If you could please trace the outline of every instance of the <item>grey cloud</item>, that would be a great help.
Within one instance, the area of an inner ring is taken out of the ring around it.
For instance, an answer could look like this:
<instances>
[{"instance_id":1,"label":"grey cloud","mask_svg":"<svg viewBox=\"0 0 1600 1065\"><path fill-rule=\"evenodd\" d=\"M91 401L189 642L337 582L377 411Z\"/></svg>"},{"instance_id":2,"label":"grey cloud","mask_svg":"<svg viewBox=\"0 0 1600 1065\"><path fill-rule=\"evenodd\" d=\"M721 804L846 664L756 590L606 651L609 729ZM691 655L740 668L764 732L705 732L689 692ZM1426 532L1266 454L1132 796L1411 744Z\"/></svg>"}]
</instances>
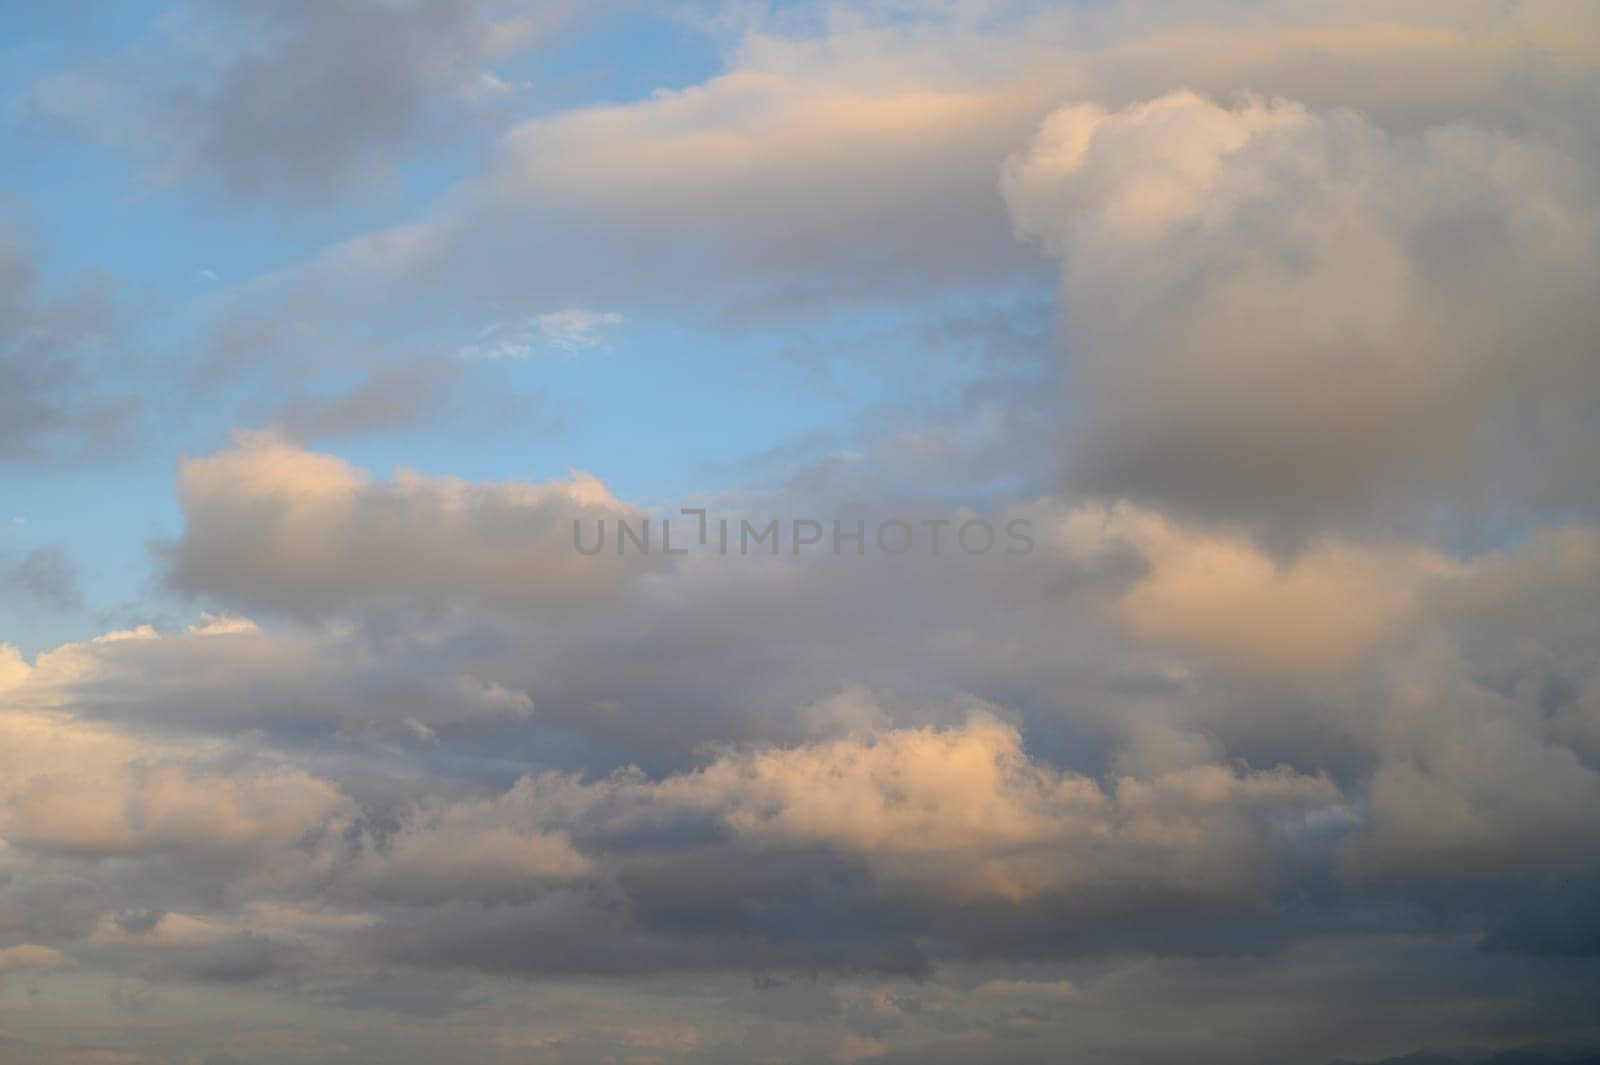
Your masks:
<instances>
[{"instance_id":1,"label":"grey cloud","mask_svg":"<svg viewBox=\"0 0 1600 1065\"><path fill-rule=\"evenodd\" d=\"M1597 145L1591 105L1599 90L1592 51L1584 41L1596 24L1594 10L1572 0L1509 6L1489 0L1408 3L1404 8L1361 0L1289 0L1279 3L1221 1L1210 3L1158 3L1135 17L1124 5L1108 5L1091 24L1108 45L1090 55L1101 100L1125 105L1180 87L1225 98L1244 90L1290 97L1320 108L1356 110L1390 129L1414 129L1466 119L1502 128L1544 127Z\"/></svg>"},{"instance_id":2,"label":"grey cloud","mask_svg":"<svg viewBox=\"0 0 1600 1065\"><path fill-rule=\"evenodd\" d=\"M297 322L312 303L331 337L384 321L393 346L424 333L445 350L506 315L563 306L612 306L633 316L686 310L722 326L779 320L790 323L862 306L911 306L935 291L964 296L1049 285L1049 268L1008 234L995 176L1051 111L1071 99L1140 100L1184 84L1292 92L1320 107L1364 106L1386 130L1471 117L1496 126L1543 129L1550 140L1570 145L1593 133L1584 108L1557 103L1600 92L1578 40L1588 15L1574 6L1512 18L1485 0L1443 15L1431 9L1373 17L1321 4L1233 11L1225 38L1207 46L1188 46L1192 8L1169 7L1137 20L1117 11L1064 13L1028 5L986 5L982 12L920 10L918 19L896 20L874 7L855 25L801 40L752 32L742 38L731 70L700 85L632 103L581 108L540 117L505 133L481 173L464 180L427 212L397 226L343 242L260 285L224 332L256 353L293 361L303 325L262 331L256 315ZM1369 64L1375 73L1359 83L1332 75L1350 64ZM1553 111L1570 116L1553 127L1526 120ZM1294 64L1276 60L1280 46L1300 56ZM1564 454L1560 461L1581 468L1584 454Z\"/></svg>"},{"instance_id":3,"label":"grey cloud","mask_svg":"<svg viewBox=\"0 0 1600 1065\"><path fill-rule=\"evenodd\" d=\"M1213 519L1253 523L1278 535L1396 523L1409 509L1490 498L1555 514L1588 513L1596 494L1591 464L1564 458L1595 454L1592 418L1599 387L1589 338L1600 330L1589 291L1600 277L1600 222L1591 193L1600 179L1588 162L1539 137L1513 137L1459 124L1394 135L1351 113L1314 114L1293 103L1249 100L1227 109L1189 94L1175 94L1110 113L1090 104L1058 111L1007 171L1006 188L1019 228L1063 262L1064 341L1078 388L1093 396L1074 446L1073 479L1090 490L1154 501Z\"/></svg>"},{"instance_id":4,"label":"grey cloud","mask_svg":"<svg viewBox=\"0 0 1600 1065\"><path fill-rule=\"evenodd\" d=\"M1424 874L1467 860L1492 868L1516 855L1556 857L1591 828L1595 812L1594 629L1586 619L1597 570L1593 535L1576 529L1537 540L1518 551L1461 561L1415 545L1322 547L1286 566L1246 538L1221 536L1142 510L1044 503L1028 510L1042 543L1038 558L985 566L977 560L700 559L648 580L625 579L589 610L498 619L446 614L430 636L316 643L246 635L208 652L200 641L163 653L129 643L124 664L97 685L73 690L81 707L113 706L124 683L153 694L151 717L206 727L263 726L282 739L337 733L352 741L383 736L507 758L606 769L635 760L658 772L696 764L704 742L797 742L809 734L793 708L825 699L849 677L922 706L955 690L1021 707L1027 727L1062 744L1074 767L1099 776L1117 765L1153 772L1185 768L1226 749L1261 765L1331 767L1346 786L1370 786L1365 865ZM1443 803L1480 819L1447 847L1428 810ZM155 663L193 656L233 659L228 671L188 664L159 683ZM380 628L412 622L364 611L348 593L334 612ZM225 699L241 668L257 678L251 700ZM1496 749L1494 766L1477 766L1471 750ZM222 700L234 708L225 718L206 707ZM285 480L287 513L301 505ZM283 588L306 578L282 572Z\"/></svg>"},{"instance_id":5,"label":"grey cloud","mask_svg":"<svg viewBox=\"0 0 1600 1065\"><path fill-rule=\"evenodd\" d=\"M376 369L347 391L331 397L299 395L284 404L274 421L292 439L315 439L412 427L429 418L442 415L449 402L449 392L459 379L458 367L440 360L416 360Z\"/></svg>"},{"instance_id":6,"label":"grey cloud","mask_svg":"<svg viewBox=\"0 0 1600 1065\"><path fill-rule=\"evenodd\" d=\"M395 304L394 292L422 293L448 317L468 305L492 321L491 308L576 306L698 308L720 323L783 319L876 302L908 304L933 289L984 291L1042 275L1035 258L1009 238L993 179L1002 160L1056 102L1084 84L1077 69L1033 57L1021 73L1000 40L967 41L954 34L865 29L834 46L752 41L739 68L700 86L621 106L585 108L535 119L505 134L486 172L466 181L425 218L343 243L280 280L285 300L307 291L337 292L344 311ZM886 77L874 66L887 52L908 77Z\"/></svg>"},{"instance_id":7,"label":"grey cloud","mask_svg":"<svg viewBox=\"0 0 1600 1065\"><path fill-rule=\"evenodd\" d=\"M83 604L77 569L70 557L57 547L35 548L11 565L0 556L0 586L31 599L40 604L58 610L76 610Z\"/></svg>"},{"instance_id":8,"label":"grey cloud","mask_svg":"<svg viewBox=\"0 0 1600 1065\"><path fill-rule=\"evenodd\" d=\"M469 643L418 635L377 640L359 634L348 637L290 632L263 633L253 624L236 618L218 618L179 636L76 645L49 656L11 698L26 705L69 703L86 716L115 720L124 713L131 693L148 702L147 724L226 735L258 731L289 747L340 741L424 749L440 742L470 742L474 735L525 726L537 713L526 690L480 678L473 669L494 664L493 657L473 653Z\"/></svg>"},{"instance_id":9,"label":"grey cloud","mask_svg":"<svg viewBox=\"0 0 1600 1065\"><path fill-rule=\"evenodd\" d=\"M374 981L350 984L333 990L329 995L342 1009L382 1011L421 1017L442 1017L482 1003L486 997L467 980L456 983L441 979L435 973L415 974L394 973Z\"/></svg>"},{"instance_id":10,"label":"grey cloud","mask_svg":"<svg viewBox=\"0 0 1600 1065\"><path fill-rule=\"evenodd\" d=\"M1377 869L1380 890L1340 881L1333 860L1350 833L1321 809L1341 796L1326 778L1217 765L1222 741L1144 755L1145 766L1089 780L1058 769L999 722L960 716L967 708L889 706L859 690L807 716L808 739L709 751L690 769L657 775L531 775L512 788L450 784L442 757L384 814L318 802L304 809L330 829L294 840L279 817L217 818L262 839L272 862L195 867L164 846L107 853L42 847L36 833L5 833L22 844L0 854L0 916L40 911L18 888L70 867L98 894L74 920L36 923L85 965L157 981L238 982L353 989L393 972L411 984L432 972L455 988L462 973L536 979L757 972L779 997L796 973L827 981L901 981L904 993L941 997L941 984L974 966L1079 965L1066 990L994 986L963 1012L947 1013L966 993L922 1006L940 1015L886 1013L896 1024L857 1026L898 1046L923 1038L964 1060L934 1034L1012 1022L1035 994L1077 1002L1109 1026L1108 1009L1144 1017L1199 1008L1196 980L1225 982L1200 998L1214 1004L1261 979L1277 980L1284 1027L1269 1042L1309 1023L1338 1028L1342 1005L1325 1014L1334 987L1363 1000L1381 974L1408 987L1409 1023L1366 1002L1368 1046L1420 1037L1415 1012L1466 993L1450 974L1474 972L1471 995L1508 1002L1472 949L1437 928L1482 928L1480 913L1540 905L1512 878L1418 920L1414 907L1430 894ZM175 757L172 749L83 724L76 761L115 739L114 761ZM68 652L35 668L79 675L110 649L154 651L159 641L142 638ZM1162 1060L1169 1049L1120 1016L1104 1033L1124 1042L1117 1061ZM314 759L333 779L359 782L369 752ZM1553 1001L1502 1024L1559 1024L1577 1004ZM1495 939L1523 956L1547 952L1536 928ZM1039 894L969 896L1009 882L983 879L997 869ZM48 694L37 678L5 696L8 707ZM1099 892L1062 875L1076 866L1105 883ZM99 777L147 790L148 780L98 768ZM1103 709L1112 715L1141 714L1138 697ZM1544 960L1517 963L1561 987ZM1103 958L1159 954L1125 970ZM213 808L231 805L229 789L213 786ZM126 673L117 685L127 699L141 682ZM469 1002L438 1007L474 1014L488 1005ZM1183 711L1206 714L1204 700L1183 699ZM1292 991L1282 981L1289 970L1308 974ZM260 768L229 777L250 788ZM16 812L38 824L38 808L24 803ZM163 818L185 810L169 796ZM1583 832L1568 842L1583 861ZM1203 723L1229 738L1225 719ZM240 689L256 686L225 666ZM978 1003L1007 1003L991 1016Z\"/></svg>"},{"instance_id":11,"label":"grey cloud","mask_svg":"<svg viewBox=\"0 0 1600 1065\"><path fill-rule=\"evenodd\" d=\"M148 972L157 979L174 979L205 983L238 984L270 980L291 981L304 974L310 962L309 951L299 945L278 943L260 935L242 933L214 943L181 948L165 952Z\"/></svg>"},{"instance_id":12,"label":"grey cloud","mask_svg":"<svg viewBox=\"0 0 1600 1065\"><path fill-rule=\"evenodd\" d=\"M132 430L142 406L139 390L123 382L114 364L124 361L114 282L101 275L80 277L72 291L58 295L41 291L37 268L11 236L0 228L0 406L0 462L68 462L103 453Z\"/></svg>"},{"instance_id":13,"label":"grey cloud","mask_svg":"<svg viewBox=\"0 0 1600 1065\"><path fill-rule=\"evenodd\" d=\"M485 172L462 183L428 215L343 243L283 280L290 300L305 292L339 292L341 306L358 314L425 297L440 317L474 309L620 303L623 308L695 306L716 321L797 320L862 305L907 305L933 291L971 293L1046 282L1035 260L1006 236L995 176L1050 111L1073 99L1136 101L1194 83L1226 95L1242 90L1290 93L1324 108L1362 107L1383 128L1410 128L1471 118L1500 128L1540 128L1560 144L1596 136L1582 104L1600 92L1591 56L1577 43L1592 18L1576 4L1507 14L1502 5L1483 0L1442 12L1425 8L1376 13L1323 4L1240 7L1209 37L1194 32L1195 8L1165 4L1135 19L1119 8L1065 12L1029 4L919 10L917 19L896 19L880 6L811 38L753 31L741 39L731 70L702 84L631 103L584 108L535 119L507 133ZM1555 112L1559 123L1532 121Z\"/></svg>"},{"instance_id":14,"label":"grey cloud","mask_svg":"<svg viewBox=\"0 0 1600 1065\"><path fill-rule=\"evenodd\" d=\"M167 14L148 39L110 66L62 72L42 80L26 100L29 112L66 120L148 156L157 181L199 176L213 179L231 196L296 204L324 204L392 179L396 162L425 132L448 137L453 126L511 90L487 69L499 55L528 45L556 29L577 10L564 5L498 19L497 5L469 0L334 0L284 4L249 2L215 9L190 4Z\"/></svg>"},{"instance_id":15,"label":"grey cloud","mask_svg":"<svg viewBox=\"0 0 1600 1065\"><path fill-rule=\"evenodd\" d=\"M627 644L574 660L574 644L474 665L538 695L536 716L510 715L492 749L502 769L550 756L562 731L584 733L602 745L566 749L587 772L604 763L606 746L649 752L670 727L688 765L679 770L593 779L533 774L509 791L484 775L483 756L447 729L383 808L370 807L351 831L326 837L332 877L241 882L239 890L377 908L384 933L349 933L377 958L411 965L539 974L721 969L913 971L954 958L1077 957L1167 944L1204 955L1258 936L1263 949L1348 920L1388 892L1421 892L1470 863L1491 882L1506 863L1533 857L1557 878L1593 862L1594 775L1575 767L1556 775L1540 759L1569 758L1547 730L1473 683L1459 662L1426 653L1442 634L1437 622L1420 645L1383 656L1347 690L1326 690L1330 728L1369 753L1334 779L1318 774L1327 740L1258 691L1253 715L1242 714L1227 684L1200 675L1167 690L1121 686L1103 650L1045 668L1057 647L1014 648L995 674L971 661L946 676L1011 689L1034 684L1022 722L1042 743L1015 748L1005 727L962 725L961 709L900 704L849 691L803 715L745 703L745 749L707 755L698 742L730 735L725 722L661 712L713 647L729 674L764 663L730 641L738 616L694 634L668 657L694 652L687 674L637 660ZM269 730L274 705L340 715L373 703L316 677L345 656L290 665L265 637L240 632L176 640L124 640L63 654L9 697L13 703L63 698L84 709L231 732L233 718L202 713L249 690ZM918 663L927 684L927 648L970 646L971 590L951 590L966 606L905 632L906 643L860 647L887 678ZM1384 774L1416 765L1481 824L1464 836L1428 818L1431 805L1391 804ZM1075 777L1044 756L1062 713L1113 738L1116 760L1088 759L1095 777ZM324 764L362 803L380 801L365 777L384 762L382 734L349 733L340 757ZM601 711L561 690L590 674L621 676L653 698ZM1442 700L1426 713L1373 718L1365 708L1374 691L1441 686ZM758 674L794 693L860 665L839 650L816 675ZM1255 744L1254 764L1306 763L1300 772L1226 769L1216 760ZM819 923L851 934L794 941L794 930ZM1096 708L1048 692L1075 685L1095 692ZM90 678L120 657L116 672L55 688L50 672ZM37 824L62 824L35 800L19 808ZM1450 754L1501 743L1488 765ZM941 749L977 777L939 770ZM1323 900L1297 923L1289 899ZM916 771L937 782L937 797L922 796ZM1071 873L1081 863L1097 873L1081 883ZM988 639L1015 640L1007 629L987 629ZM927 959L906 969L911 944ZM981 812L981 834L960 826ZM1448 911L1469 920L1478 903ZM1515 881L1489 897L1516 897ZM899 799L880 806L878 786ZM417 661L422 691L430 662Z\"/></svg>"}]
</instances>

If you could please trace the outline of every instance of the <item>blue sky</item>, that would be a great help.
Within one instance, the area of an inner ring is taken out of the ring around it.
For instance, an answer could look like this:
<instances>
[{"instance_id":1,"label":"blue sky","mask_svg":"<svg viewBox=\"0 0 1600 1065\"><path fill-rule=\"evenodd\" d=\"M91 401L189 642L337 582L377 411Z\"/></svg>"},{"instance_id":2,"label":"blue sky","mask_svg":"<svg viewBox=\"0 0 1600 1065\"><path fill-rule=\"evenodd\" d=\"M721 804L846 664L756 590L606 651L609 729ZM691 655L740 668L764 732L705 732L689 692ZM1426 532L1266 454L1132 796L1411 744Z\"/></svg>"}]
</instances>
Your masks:
<instances>
[{"instance_id":1,"label":"blue sky","mask_svg":"<svg viewBox=\"0 0 1600 1065\"><path fill-rule=\"evenodd\" d=\"M699 82L723 68L727 41L692 20L622 10L582 19L542 46L496 65L495 74L516 86L490 116L451 133L444 153L423 142L399 155L390 181L305 209L241 201L203 183L163 180L139 154L81 136L34 100L39 85L65 72L102 69L163 48L176 16L160 4L119 7L102 19L16 8L0 24L0 86L7 99L0 195L8 221L32 253L44 299L62 299L93 274L112 285L121 336L94 359L105 364L204 363L209 338L228 309L252 303L251 289L344 240L420 218L485 161L498 131L554 111L637 100ZM857 421L878 407L945 399L975 379L972 367L917 365L918 353L884 343L913 311L891 308L836 314L807 327L718 326L693 309L656 306L604 329L595 347L566 350L548 343L511 366L465 361L466 386L522 397L489 420L457 412L428 424L362 431L341 441L342 454L380 473L399 465L482 480L559 476L574 468L596 473L628 497L662 506L706 489L708 473L721 478L716 492L761 487L774 471L753 468L766 453L825 433L845 448L857 438ZM188 396L183 372L168 371L148 390L138 438L96 464L65 462L8 471L8 551L63 544L82 567L89 594L78 611L51 616L15 600L0 608L5 622L30 653L93 633L106 622L170 621L181 608L162 595L148 555L150 543L175 535L174 477L179 457L215 451L239 428L266 428L271 412L241 404L238 392ZM430 335L386 335L379 321L376 359L451 359L497 321L468 322ZM977 296L977 305L1046 299L1043 283ZM509 321L561 309L532 305L506 311ZM596 313L618 313L599 288ZM100 520L82 522L84 506L92 505Z\"/></svg>"},{"instance_id":2,"label":"blue sky","mask_svg":"<svg viewBox=\"0 0 1600 1065\"><path fill-rule=\"evenodd\" d=\"M229 313L276 314L260 288L344 241L425 218L488 162L499 134L542 115L631 102L696 84L725 70L734 42L708 12L659 15L622 7L573 20L545 41L493 64L492 73L513 87L491 109L447 131L445 139L404 145L383 181L310 205L244 200L206 181L164 178L159 160L83 132L41 99L64 78L153 79L194 14L157 4L110 7L93 18L41 9L14 8L0 25L0 88L7 100L0 196L8 223L30 254L42 299L61 301L96 277L109 287L119 335L92 357L91 372L131 372L147 382L137 434L95 463L53 462L7 472L10 552L62 544L82 569L88 594L75 612L40 612L14 599L0 610L30 653L92 634L108 622L172 621L183 608L162 594L148 549L178 532L173 480L180 457L214 452L237 430L269 428L274 413L259 381L195 393L193 386ZM273 385L324 395L355 385L375 361L457 361L465 389L512 398L493 414L458 409L420 422L341 433L340 453L381 474L397 466L482 480L552 477L576 468L595 473L630 499L661 507L695 494L771 489L786 475L763 457L822 438L847 451L907 409L950 402L982 379L986 369L974 356L932 361L901 338L929 311L903 301L830 311L797 328L795 321L723 323L693 305L632 308L629 293L607 294L603 281L588 288L594 313L619 315L587 348L538 343L530 356L504 363L458 358L487 329L563 309L533 301L461 317L429 311L422 329L391 330L382 313L341 326L368 339L361 370ZM937 309L953 316L1023 307L1033 329L1045 328L1051 283L1043 273L979 286ZM113 92L138 92L136 80L114 84ZM100 521L80 520L90 499Z\"/></svg>"}]
</instances>

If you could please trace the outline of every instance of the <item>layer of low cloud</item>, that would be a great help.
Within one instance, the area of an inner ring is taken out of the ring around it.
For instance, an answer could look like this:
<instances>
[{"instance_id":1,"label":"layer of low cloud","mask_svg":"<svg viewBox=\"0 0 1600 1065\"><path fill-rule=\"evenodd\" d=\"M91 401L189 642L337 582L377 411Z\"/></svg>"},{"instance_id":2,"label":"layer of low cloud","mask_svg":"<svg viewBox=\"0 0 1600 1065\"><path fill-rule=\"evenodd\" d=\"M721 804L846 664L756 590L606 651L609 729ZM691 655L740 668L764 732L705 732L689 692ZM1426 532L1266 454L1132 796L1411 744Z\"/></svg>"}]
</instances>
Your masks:
<instances>
[{"instance_id":1,"label":"layer of low cloud","mask_svg":"<svg viewBox=\"0 0 1600 1065\"><path fill-rule=\"evenodd\" d=\"M152 988L227 983L297 1000L331 986L354 1001L411 980L457 1011L455 981L633 975L708 980L730 971L884 981L949 979L973 966L1079 966L1154 950L1206 968L1241 950L1282 959L1339 942L1353 924L1400 938L1376 951L1392 963L1441 921L1543 966L1557 939L1513 916L1540 904L1547 884L1581 884L1600 858L1595 616L1600 556L1592 529L1553 530L1514 550L1455 559L1419 544L1332 540L1284 563L1251 539L1142 508L1045 499L1027 506L1040 546L1009 569L908 558L898 570L845 557L703 560L623 579L581 619L532 609L415 615L414 608L476 602L481 589L453 573L410 584L393 577L440 555L409 544L386 573L276 605L311 625L211 615L181 634L139 630L60 648L32 661L0 652L0 704L13 763L0 809L7 879L0 906L26 943L73 959L32 979L114 974ZM258 439L199 463L206 506L190 516L223 528L263 506L328 531L318 500L397 491L329 457ZM316 555L278 551L274 584L305 589ZM1582 908L1540 910L1584 957ZM65 877L99 885L41 901ZM225 598L234 576L216 573L201 590ZM1035 992L1011 987L986 998L1026 1002Z\"/></svg>"}]
</instances>

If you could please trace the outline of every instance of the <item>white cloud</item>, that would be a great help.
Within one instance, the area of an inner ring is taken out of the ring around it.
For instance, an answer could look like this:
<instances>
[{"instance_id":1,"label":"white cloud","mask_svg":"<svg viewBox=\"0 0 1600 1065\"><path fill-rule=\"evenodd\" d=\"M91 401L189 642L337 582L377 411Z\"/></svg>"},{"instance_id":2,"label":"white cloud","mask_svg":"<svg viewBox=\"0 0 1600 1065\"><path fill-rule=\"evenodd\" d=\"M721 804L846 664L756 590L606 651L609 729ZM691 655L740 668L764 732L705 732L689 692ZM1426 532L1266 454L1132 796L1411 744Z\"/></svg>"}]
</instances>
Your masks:
<instances>
[{"instance_id":1,"label":"white cloud","mask_svg":"<svg viewBox=\"0 0 1600 1065\"><path fill-rule=\"evenodd\" d=\"M456 357L466 359L519 359L528 357L541 349L552 349L570 354L606 349L609 345L604 335L605 331L623 325L626 319L619 313L567 309L538 314L522 322L495 325L485 328L474 343L458 350Z\"/></svg>"}]
</instances>

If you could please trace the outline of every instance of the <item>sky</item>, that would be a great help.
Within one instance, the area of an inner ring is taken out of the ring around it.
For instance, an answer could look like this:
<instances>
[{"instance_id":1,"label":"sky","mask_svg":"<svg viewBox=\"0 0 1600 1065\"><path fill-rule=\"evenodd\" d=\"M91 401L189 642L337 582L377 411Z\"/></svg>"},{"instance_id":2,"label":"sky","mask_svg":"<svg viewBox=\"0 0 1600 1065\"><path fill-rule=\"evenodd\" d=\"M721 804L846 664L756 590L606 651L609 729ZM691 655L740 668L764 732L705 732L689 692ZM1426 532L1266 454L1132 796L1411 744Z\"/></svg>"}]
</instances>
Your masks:
<instances>
[{"instance_id":1,"label":"sky","mask_svg":"<svg viewBox=\"0 0 1600 1065\"><path fill-rule=\"evenodd\" d=\"M1443 1048L1467 1055L1600 1041L1600 69L1600 12L1584 0L1137 0L598 1L244 0L230 2L0 5L0 1063L1031 1062L1323 1065Z\"/></svg>"}]
</instances>

